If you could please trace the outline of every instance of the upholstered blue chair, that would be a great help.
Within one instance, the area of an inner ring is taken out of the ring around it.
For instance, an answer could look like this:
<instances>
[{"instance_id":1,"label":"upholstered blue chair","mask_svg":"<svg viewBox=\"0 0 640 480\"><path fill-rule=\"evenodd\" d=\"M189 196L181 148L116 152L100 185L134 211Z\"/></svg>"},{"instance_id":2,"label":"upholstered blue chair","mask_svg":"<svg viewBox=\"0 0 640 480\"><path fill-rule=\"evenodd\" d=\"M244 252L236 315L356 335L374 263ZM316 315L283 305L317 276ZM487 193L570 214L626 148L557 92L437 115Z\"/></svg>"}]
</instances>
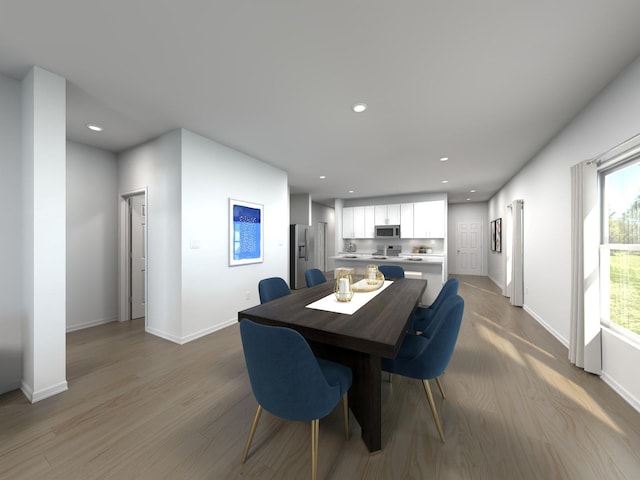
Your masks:
<instances>
[{"instance_id":1,"label":"upholstered blue chair","mask_svg":"<svg viewBox=\"0 0 640 480\"><path fill-rule=\"evenodd\" d=\"M396 265L390 265L384 264L386 265L379 265L378 270L384 275L385 279L391 278L395 278L397 279L406 277L405 275L403 267Z\"/></svg>"},{"instance_id":2,"label":"upholstered blue chair","mask_svg":"<svg viewBox=\"0 0 640 480\"><path fill-rule=\"evenodd\" d=\"M279 277L270 277L259 281L258 287L260 300L262 304L280 297L290 294L291 291L285 280Z\"/></svg>"},{"instance_id":3,"label":"upholstered blue chair","mask_svg":"<svg viewBox=\"0 0 640 480\"><path fill-rule=\"evenodd\" d=\"M324 283L327 281L322 271L316 268L315 268L305 270L305 278L307 287L311 287L319 284Z\"/></svg>"},{"instance_id":4,"label":"upholstered blue chair","mask_svg":"<svg viewBox=\"0 0 640 480\"><path fill-rule=\"evenodd\" d=\"M444 398L444 393L439 378L444 372L452 356L457 340L463 315L464 303L462 297L456 295L446 298L433 319L434 326L431 338L427 338L422 335L406 335L400 348L398 355L392 359L382 358L382 369L387 372L421 380L442 442L444 443L445 439L440 420L429 384L429 379L436 379Z\"/></svg>"},{"instance_id":5,"label":"upholstered blue chair","mask_svg":"<svg viewBox=\"0 0 640 480\"><path fill-rule=\"evenodd\" d=\"M243 348L248 374L253 392L258 404L257 409L242 458L242 464L246 460L255 431L263 409L281 418L297 421L310 421L312 437L311 446L311 459L312 479L315 480L317 473L319 419L328 415L342 398L345 427L345 437L349 438L347 392L352 382L352 370L344 365L315 357L309 345L301 334L290 328L262 325L243 318L240 323L240 330Z\"/></svg>"},{"instance_id":6,"label":"upholstered blue chair","mask_svg":"<svg viewBox=\"0 0 640 480\"><path fill-rule=\"evenodd\" d=\"M411 331L415 333L421 333L428 338L431 336L433 328L432 325L432 321L435 316L435 314L444 302L444 300L450 296L458 294L459 282L457 278L452 278L445 282L436 299L429 307L418 307L414 313L412 322Z\"/></svg>"}]
</instances>

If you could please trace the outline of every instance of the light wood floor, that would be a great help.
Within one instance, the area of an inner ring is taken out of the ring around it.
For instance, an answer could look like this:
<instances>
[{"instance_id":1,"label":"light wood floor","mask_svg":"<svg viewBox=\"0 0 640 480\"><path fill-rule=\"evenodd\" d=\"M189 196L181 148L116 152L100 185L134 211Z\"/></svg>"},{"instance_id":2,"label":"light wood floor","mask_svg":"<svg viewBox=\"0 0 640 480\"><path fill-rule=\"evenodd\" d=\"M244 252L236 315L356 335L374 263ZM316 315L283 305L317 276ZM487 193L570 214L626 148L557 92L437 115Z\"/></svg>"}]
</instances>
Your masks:
<instances>
[{"instance_id":1,"label":"light wood floor","mask_svg":"<svg viewBox=\"0 0 640 480\"><path fill-rule=\"evenodd\" d=\"M448 398L443 402L436 387L433 391L441 411L447 443L440 443L420 382L395 376L391 385L383 375L383 451L370 456L361 440L358 424L352 417L350 441L344 441L339 408L320 423L319 479L640 479L640 415L597 378L568 364L566 349L520 308L511 307L486 277L459 277L466 306L460 338L443 382ZM31 406L18 391L0 396L0 479L305 479L310 477L310 426L305 423L286 422L264 413L246 465L239 463L256 405L246 375L237 325L180 347L145 333L142 322L104 325L68 334L68 391Z\"/></svg>"}]
</instances>

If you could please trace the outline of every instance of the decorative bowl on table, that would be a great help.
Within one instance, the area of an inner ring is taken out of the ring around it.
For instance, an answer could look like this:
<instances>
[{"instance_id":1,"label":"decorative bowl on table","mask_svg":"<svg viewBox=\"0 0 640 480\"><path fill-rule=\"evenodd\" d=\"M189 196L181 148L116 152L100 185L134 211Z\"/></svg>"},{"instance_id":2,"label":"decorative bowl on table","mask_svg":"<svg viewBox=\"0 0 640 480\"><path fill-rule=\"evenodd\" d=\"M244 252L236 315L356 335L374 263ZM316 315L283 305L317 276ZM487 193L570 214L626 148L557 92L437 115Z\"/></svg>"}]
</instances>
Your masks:
<instances>
[{"instance_id":1,"label":"decorative bowl on table","mask_svg":"<svg viewBox=\"0 0 640 480\"><path fill-rule=\"evenodd\" d=\"M378 269L377 265L368 265L365 270L365 278L357 282L352 285L352 290L355 292L370 292L379 289L383 285L385 280L384 276Z\"/></svg>"},{"instance_id":2,"label":"decorative bowl on table","mask_svg":"<svg viewBox=\"0 0 640 480\"><path fill-rule=\"evenodd\" d=\"M378 266L374 264L371 264L366 266L365 273L365 279L369 284L373 285L378 284L380 281L384 282L384 275L379 271Z\"/></svg>"}]
</instances>

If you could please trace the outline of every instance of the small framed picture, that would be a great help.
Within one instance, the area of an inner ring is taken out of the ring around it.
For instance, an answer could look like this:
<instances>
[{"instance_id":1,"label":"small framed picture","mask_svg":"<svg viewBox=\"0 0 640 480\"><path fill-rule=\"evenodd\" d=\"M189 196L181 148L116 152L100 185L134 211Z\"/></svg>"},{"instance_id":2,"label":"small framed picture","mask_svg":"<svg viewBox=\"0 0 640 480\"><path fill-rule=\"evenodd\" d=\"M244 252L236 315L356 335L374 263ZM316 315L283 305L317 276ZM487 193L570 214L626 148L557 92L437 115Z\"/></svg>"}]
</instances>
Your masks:
<instances>
[{"instance_id":1,"label":"small framed picture","mask_svg":"<svg viewBox=\"0 0 640 480\"><path fill-rule=\"evenodd\" d=\"M496 251L496 221L494 220L490 222L491 227L490 230L490 235L491 251Z\"/></svg>"},{"instance_id":2,"label":"small framed picture","mask_svg":"<svg viewBox=\"0 0 640 480\"><path fill-rule=\"evenodd\" d=\"M264 224L263 211L263 205L231 199L229 199L229 265L232 266L250 264L263 262Z\"/></svg>"},{"instance_id":3,"label":"small framed picture","mask_svg":"<svg viewBox=\"0 0 640 480\"><path fill-rule=\"evenodd\" d=\"M499 218L495 220L495 251L497 252L501 252L501 232L502 220L503 219Z\"/></svg>"}]
</instances>

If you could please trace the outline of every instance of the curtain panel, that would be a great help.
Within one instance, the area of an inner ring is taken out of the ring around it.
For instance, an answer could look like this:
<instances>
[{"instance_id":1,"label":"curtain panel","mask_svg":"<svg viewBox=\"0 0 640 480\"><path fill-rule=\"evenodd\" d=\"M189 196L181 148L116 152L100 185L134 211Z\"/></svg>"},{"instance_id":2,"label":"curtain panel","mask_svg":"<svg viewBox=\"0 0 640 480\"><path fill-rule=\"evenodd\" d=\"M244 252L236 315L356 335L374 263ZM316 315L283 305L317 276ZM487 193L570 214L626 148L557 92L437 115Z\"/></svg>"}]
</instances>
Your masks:
<instances>
[{"instance_id":1,"label":"curtain panel","mask_svg":"<svg viewBox=\"0 0 640 480\"><path fill-rule=\"evenodd\" d=\"M596 162L582 162L571 167L571 305L569 351L569 361L593 374L600 374L602 366L600 313L599 306L600 291L599 284L600 207L599 209L597 167Z\"/></svg>"}]
</instances>

